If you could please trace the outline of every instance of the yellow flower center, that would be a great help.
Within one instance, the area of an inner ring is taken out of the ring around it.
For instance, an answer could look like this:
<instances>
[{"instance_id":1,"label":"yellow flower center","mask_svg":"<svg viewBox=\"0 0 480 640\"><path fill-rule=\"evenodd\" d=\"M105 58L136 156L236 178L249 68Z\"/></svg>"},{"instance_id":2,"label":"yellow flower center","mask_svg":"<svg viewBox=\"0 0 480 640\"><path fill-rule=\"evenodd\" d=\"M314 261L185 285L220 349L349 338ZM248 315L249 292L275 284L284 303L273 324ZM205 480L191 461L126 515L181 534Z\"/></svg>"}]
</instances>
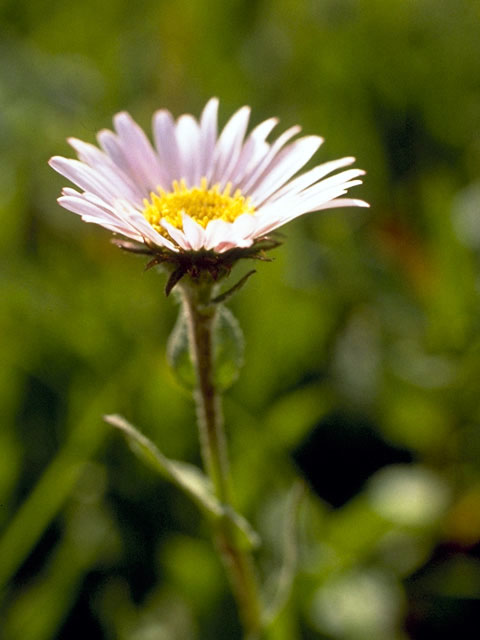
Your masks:
<instances>
[{"instance_id":1,"label":"yellow flower center","mask_svg":"<svg viewBox=\"0 0 480 640\"><path fill-rule=\"evenodd\" d=\"M182 229L182 212L184 212L204 228L211 220L221 219L231 223L239 216L246 213L253 214L254 210L249 198L245 198L238 189L230 196L231 184L227 183L222 192L217 184L207 189L207 179L203 177L199 187L187 188L185 180L173 181L173 192L167 192L158 187L158 193L151 192L150 199L144 199L143 215L154 229L165 236L166 232L161 225L161 220L165 220L178 229Z\"/></svg>"}]
</instances>

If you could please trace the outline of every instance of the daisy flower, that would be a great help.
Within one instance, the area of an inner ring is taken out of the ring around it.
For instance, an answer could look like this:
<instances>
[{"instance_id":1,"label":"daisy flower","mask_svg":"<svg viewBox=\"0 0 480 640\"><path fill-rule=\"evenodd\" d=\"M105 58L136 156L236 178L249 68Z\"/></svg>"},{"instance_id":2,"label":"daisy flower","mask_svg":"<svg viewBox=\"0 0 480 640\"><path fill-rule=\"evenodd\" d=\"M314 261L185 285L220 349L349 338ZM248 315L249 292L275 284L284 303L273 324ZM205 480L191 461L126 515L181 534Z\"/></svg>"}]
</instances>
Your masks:
<instances>
[{"instance_id":1,"label":"daisy flower","mask_svg":"<svg viewBox=\"0 0 480 640\"><path fill-rule=\"evenodd\" d=\"M158 110L153 117L153 146L143 131L127 112L121 112L114 117L114 132L102 129L97 136L99 148L72 137L69 142L78 155L78 160L54 156L49 164L80 189L64 188L58 202L65 208L80 215L85 222L92 222L134 241L143 253L175 256L200 254L218 258L232 250L245 249L260 244L269 234L293 219L307 213L335 207L369 205L361 200L343 197L349 188L361 183L362 170L353 168L329 175L354 163L354 157L347 157L325 163L296 176L324 141L321 137L311 135L294 139L301 130L298 126L291 127L272 142L266 140L278 122L274 117L261 123L247 134L250 108L245 106L238 110L219 133L217 124L218 100L213 97L206 105L199 120L190 115L181 115L176 122L168 110Z\"/></svg>"}]
</instances>

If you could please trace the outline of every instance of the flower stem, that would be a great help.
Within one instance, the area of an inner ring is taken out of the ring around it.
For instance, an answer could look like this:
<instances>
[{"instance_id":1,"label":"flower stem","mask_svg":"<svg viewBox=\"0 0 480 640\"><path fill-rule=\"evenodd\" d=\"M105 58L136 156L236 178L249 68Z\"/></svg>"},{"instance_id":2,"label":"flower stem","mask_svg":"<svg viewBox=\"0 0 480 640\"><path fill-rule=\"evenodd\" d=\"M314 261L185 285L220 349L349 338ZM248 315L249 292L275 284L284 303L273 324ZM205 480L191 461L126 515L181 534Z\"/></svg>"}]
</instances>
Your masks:
<instances>
[{"instance_id":1,"label":"flower stem","mask_svg":"<svg viewBox=\"0 0 480 640\"><path fill-rule=\"evenodd\" d=\"M211 303L212 283L186 282L181 286L184 309L188 323L190 349L197 376L197 386L195 392L195 397L202 455L203 461L218 499L227 514L231 504L231 486L220 396L215 386L214 375L214 340L215 322L217 307ZM228 575L245 632L245 640L260 640L262 628L262 613L252 555L244 549L230 517L220 517L216 523L215 530L216 545Z\"/></svg>"}]
</instances>

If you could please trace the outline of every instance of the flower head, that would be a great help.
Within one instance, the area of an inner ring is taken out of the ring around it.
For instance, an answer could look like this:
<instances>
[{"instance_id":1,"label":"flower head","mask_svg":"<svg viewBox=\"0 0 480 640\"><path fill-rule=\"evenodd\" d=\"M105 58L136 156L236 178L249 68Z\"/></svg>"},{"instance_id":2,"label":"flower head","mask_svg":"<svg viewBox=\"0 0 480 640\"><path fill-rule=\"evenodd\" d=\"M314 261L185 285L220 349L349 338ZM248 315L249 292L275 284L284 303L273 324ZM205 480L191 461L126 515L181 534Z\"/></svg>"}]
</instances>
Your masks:
<instances>
[{"instance_id":1,"label":"flower head","mask_svg":"<svg viewBox=\"0 0 480 640\"><path fill-rule=\"evenodd\" d=\"M327 177L335 171L354 163L354 157L347 157L320 165L294 178L324 141L316 135L293 139L301 130L297 126L290 128L271 143L267 138L277 123L275 117L264 121L247 134L250 109L244 106L234 114L219 134L217 128L218 99L212 98L205 107L199 121L190 115L183 115L175 122L169 111L159 110L153 116L154 146L127 112L114 116L115 133L103 129L97 136L100 148L73 138L68 141L78 154L78 160L54 156L49 164L81 189L64 188L58 202L64 207L80 215L84 221L95 223L143 245L145 252L175 255L200 253L218 257L232 250L249 248L265 239L268 234L295 218L306 213L341 206L369 206L361 200L342 197L350 187L361 183L362 169L348 169Z\"/></svg>"}]
</instances>

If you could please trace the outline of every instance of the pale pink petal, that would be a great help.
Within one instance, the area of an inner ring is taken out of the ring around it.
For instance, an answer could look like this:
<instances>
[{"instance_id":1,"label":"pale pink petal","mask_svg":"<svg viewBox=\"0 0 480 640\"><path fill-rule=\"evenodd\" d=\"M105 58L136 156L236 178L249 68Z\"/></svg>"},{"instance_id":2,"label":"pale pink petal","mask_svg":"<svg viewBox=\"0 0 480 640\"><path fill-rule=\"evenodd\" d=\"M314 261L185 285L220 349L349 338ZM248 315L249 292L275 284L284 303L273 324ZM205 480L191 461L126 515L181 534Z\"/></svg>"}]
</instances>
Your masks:
<instances>
[{"instance_id":1,"label":"pale pink petal","mask_svg":"<svg viewBox=\"0 0 480 640\"><path fill-rule=\"evenodd\" d=\"M101 221L94 217L92 217L85 215L81 217L83 222L96 224L97 225L116 234L118 234L141 243L145 242L144 241L143 237L131 229L127 229L116 225L115 224L111 224L107 221Z\"/></svg>"},{"instance_id":2,"label":"pale pink petal","mask_svg":"<svg viewBox=\"0 0 480 640\"><path fill-rule=\"evenodd\" d=\"M144 160L139 160L140 148L142 143L139 137L137 140L137 145L129 148L127 139L122 139L111 131L105 129L100 131L97 135L97 140L102 148L110 158L114 164L136 184L137 188L143 196L148 196L148 194L159 186L167 186L165 170L160 166L160 160L157 158L151 170L146 166ZM124 120L120 118L120 123ZM149 144L147 140L145 136L146 143ZM152 149L149 150L153 153Z\"/></svg>"},{"instance_id":3,"label":"pale pink petal","mask_svg":"<svg viewBox=\"0 0 480 640\"><path fill-rule=\"evenodd\" d=\"M277 140L273 142L268 151L260 160L256 165L252 167L250 172L246 174L238 186L240 187L243 193L249 194L251 188L266 172L269 166L274 160L277 154L288 141L291 138L301 131L300 126L294 126L287 130L277 138Z\"/></svg>"},{"instance_id":4,"label":"pale pink petal","mask_svg":"<svg viewBox=\"0 0 480 640\"><path fill-rule=\"evenodd\" d=\"M130 165L118 138L111 130L103 129L97 133L97 139L100 146L111 159L113 163L121 169L125 174L130 176L135 181L135 176L130 173Z\"/></svg>"},{"instance_id":5,"label":"pale pink petal","mask_svg":"<svg viewBox=\"0 0 480 640\"><path fill-rule=\"evenodd\" d=\"M288 196L295 195L301 192L308 187L316 183L325 176L337 169L352 164L356 159L352 157L346 157L341 159L325 163L314 168L300 175L299 177L292 180L285 185L268 198L269 203L273 202L283 197Z\"/></svg>"},{"instance_id":6,"label":"pale pink petal","mask_svg":"<svg viewBox=\"0 0 480 640\"><path fill-rule=\"evenodd\" d=\"M191 249L187 242L184 234L182 230L178 229L171 224L167 220L163 219L160 222L161 224L168 233L174 242L178 245L185 250Z\"/></svg>"},{"instance_id":7,"label":"pale pink petal","mask_svg":"<svg viewBox=\"0 0 480 640\"><path fill-rule=\"evenodd\" d=\"M135 176L139 183L149 192L156 189L159 186L167 186L164 173L161 168L159 160L152 147L147 137L141 128L131 117L127 112L121 112L114 117L114 124L120 141L130 170L130 174Z\"/></svg>"},{"instance_id":8,"label":"pale pink petal","mask_svg":"<svg viewBox=\"0 0 480 640\"><path fill-rule=\"evenodd\" d=\"M307 198L314 197L319 194L334 187L344 185L355 186L349 182L353 179L365 174L364 170L356 169L350 169L334 175L311 186L300 193L300 198ZM356 184L361 184L361 180L360 182L356 182Z\"/></svg>"},{"instance_id":9,"label":"pale pink petal","mask_svg":"<svg viewBox=\"0 0 480 640\"><path fill-rule=\"evenodd\" d=\"M153 130L156 149L162 167L168 182L168 188L170 188L173 181L181 178L180 174L181 166L176 135L176 126L172 116L167 110L158 110L153 117Z\"/></svg>"},{"instance_id":10,"label":"pale pink petal","mask_svg":"<svg viewBox=\"0 0 480 640\"><path fill-rule=\"evenodd\" d=\"M204 245L207 250L211 250L213 249L222 242L229 237L231 224L221 219L217 219L209 222L205 230L205 240Z\"/></svg>"},{"instance_id":11,"label":"pale pink petal","mask_svg":"<svg viewBox=\"0 0 480 640\"><path fill-rule=\"evenodd\" d=\"M257 166L261 159L268 153L270 146L265 140L279 121L275 118L271 118L256 126L246 139L237 162L231 173L232 189L235 190L240 184L243 178Z\"/></svg>"},{"instance_id":12,"label":"pale pink petal","mask_svg":"<svg viewBox=\"0 0 480 640\"><path fill-rule=\"evenodd\" d=\"M118 216L137 231L143 238L146 243L162 247L165 247L173 251L178 251L177 247L170 241L156 231L146 220L143 215L130 206L128 202L120 200L116 200L114 204L115 210Z\"/></svg>"},{"instance_id":13,"label":"pale pink petal","mask_svg":"<svg viewBox=\"0 0 480 640\"><path fill-rule=\"evenodd\" d=\"M205 237L205 230L187 214L182 211L183 230L185 237L186 242L192 250L196 251L200 249L204 245Z\"/></svg>"},{"instance_id":14,"label":"pale pink petal","mask_svg":"<svg viewBox=\"0 0 480 640\"><path fill-rule=\"evenodd\" d=\"M55 156L49 160L50 166L85 191L90 191L98 195L107 201L111 200L112 198L116 197L116 191L108 181L99 173L84 163L76 160Z\"/></svg>"},{"instance_id":15,"label":"pale pink petal","mask_svg":"<svg viewBox=\"0 0 480 640\"><path fill-rule=\"evenodd\" d=\"M317 210L338 208L343 207L348 207L352 206L364 208L369 208L370 204L360 199L340 198L336 199L319 206Z\"/></svg>"},{"instance_id":16,"label":"pale pink petal","mask_svg":"<svg viewBox=\"0 0 480 640\"><path fill-rule=\"evenodd\" d=\"M252 188L249 193L252 199L252 203L257 206L263 202L273 193L281 187L309 161L322 143L323 139L316 136L310 136L300 139L294 142L281 152L278 156L274 167L256 184Z\"/></svg>"},{"instance_id":17,"label":"pale pink petal","mask_svg":"<svg viewBox=\"0 0 480 640\"><path fill-rule=\"evenodd\" d=\"M229 180L231 169L235 164L240 153L244 137L247 129L250 112L250 107L242 107L228 121L219 137L215 151L214 164L214 168L212 176L212 183L218 183L222 189Z\"/></svg>"},{"instance_id":18,"label":"pale pink petal","mask_svg":"<svg viewBox=\"0 0 480 640\"><path fill-rule=\"evenodd\" d=\"M91 217L98 217L99 220L107 220L112 223L121 221L100 207L86 200L80 193L76 195L62 195L57 200L62 206L82 216L87 215Z\"/></svg>"},{"instance_id":19,"label":"pale pink petal","mask_svg":"<svg viewBox=\"0 0 480 640\"><path fill-rule=\"evenodd\" d=\"M212 98L207 103L202 113L200 124L200 150L201 158L200 162L201 170L201 177L206 177L208 181L211 177L213 166L215 147L217 139L217 118L219 102L217 98Z\"/></svg>"},{"instance_id":20,"label":"pale pink petal","mask_svg":"<svg viewBox=\"0 0 480 640\"><path fill-rule=\"evenodd\" d=\"M262 209L261 222L257 230L258 235L263 235L286 224L290 221L304 214L343 205L338 205L334 204L337 198L345 194L350 186L355 186L362 183L357 180L327 189L310 198L298 198L285 199L272 205L268 205Z\"/></svg>"},{"instance_id":21,"label":"pale pink petal","mask_svg":"<svg viewBox=\"0 0 480 640\"><path fill-rule=\"evenodd\" d=\"M315 211L326 202L346 193L349 188L362 184L362 180L350 180L352 181L333 186L329 189L325 189L306 198L302 193L298 198L298 202L302 208L309 206L309 211Z\"/></svg>"},{"instance_id":22,"label":"pale pink petal","mask_svg":"<svg viewBox=\"0 0 480 640\"><path fill-rule=\"evenodd\" d=\"M85 222L92 222L112 231L126 236L138 241L142 241L143 237L133 228L117 217L110 215L105 211L87 201L80 196L75 197L71 196L61 196L58 200L59 204L69 210L80 215Z\"/></svg>"},{"instance_id":23,"label":"pale pink petal","mask_svg":"<svg viewBox=\"0 0 480 640\"><path fill-rule=\"evenodd\" d=\"M85 142L73 137L69 137L67 141L75 150L80 160L88 164L93 167L97 167L107 163L109 167L114 166L118 169L118 168L112 161L109 156L93 145Z\"/></svg>"},{"instance_id":24,"label":"pale pink petal","mask_svg":"<svg viewBox=\"0 0 480 640\"><path fill-rule=\"evenodd\" d=\"M253 244L253 239L243 239L237 238L231 235L230 239L223 241L214 247L214 251L218 253L223 253L231 249L239 247L243 248L247 248Z\"/></svg>"},{"instance_id":25,"label":"pale pink petal","mask_svg":"<svg viewBox=\"0 0 480 640\"><path fill-rule=\"evenodd\" d=\"M134 181L117 165L113 162L109 156L93 145L86 143L74 138L69 138L68 141L76 151L80 160L96 170L107 180L113 185L118 192L118 196L141 204L144 194L138 188Z\"/></svg>"},{"instance_id":26,"label":"pale pink petal","mask_svg":"<svg viewBox=\"0 0 480 640\"><path fill-rule=\"evenodd\" d=\"M255 231L258 225L258 217L250 214L244 214L236 218L232 224L233 229L235 234L239 235L245 238L249 238Z\"/></svg>"},{"instance_id":27,"label":"pale pink petal","mask_svg":"<svg viewBox=\"0 0 480 640\"><path fill-rule=\"evenodd\" d=\"M78 196L82 195L82 193L70 187L66 187L62 188L61 194L67 196Z\"/></svg>"},{"instance_id":28,"label":"pale pink petal","mask_svg":"<svg viewBox=\"0 0 480 640\"><path fill-rule=\"evenodd\" d=\"M209 222L206 228L206 235L204 245L206 249L212 249L218 252L223 252L234 247L249 247L253 243L254 231L256 224L254 217L248 213L236 219L233 223L226 222L220 219Z\"/></svg>"},{"instance_id":29,"label":"pale pink petal","mask_svg":"<svg viewBox=\"0 0 480 640\"><path fill-rule=\"evenodd\" d=\"M200 132L198 124L191 115L183 115L178 119L176 127L176 136L180 162L180 173L177 179L184 179L188 188L200 184Z\"/></svg>"},{"instance_id":30,"label":"pale pink petal","mask_svg":"<svg viewBox=\"0 0 480 640\"><path fill-rule=\"evenodd\" d=\"M347 193L348 188L361 184L362 180L353 180L339 185L330 186L331 188L322 190L312 196L305 197L305 192L300 194L291 196L286 196L273 202L269 202L261 207L257 212L257 215L261 221L259 228L260 233L266 233L266 229L271 230L273 225L276 228L303 214L328 208L338 206L331 204L336 198Z\"/></svg>"}]
</instances>

